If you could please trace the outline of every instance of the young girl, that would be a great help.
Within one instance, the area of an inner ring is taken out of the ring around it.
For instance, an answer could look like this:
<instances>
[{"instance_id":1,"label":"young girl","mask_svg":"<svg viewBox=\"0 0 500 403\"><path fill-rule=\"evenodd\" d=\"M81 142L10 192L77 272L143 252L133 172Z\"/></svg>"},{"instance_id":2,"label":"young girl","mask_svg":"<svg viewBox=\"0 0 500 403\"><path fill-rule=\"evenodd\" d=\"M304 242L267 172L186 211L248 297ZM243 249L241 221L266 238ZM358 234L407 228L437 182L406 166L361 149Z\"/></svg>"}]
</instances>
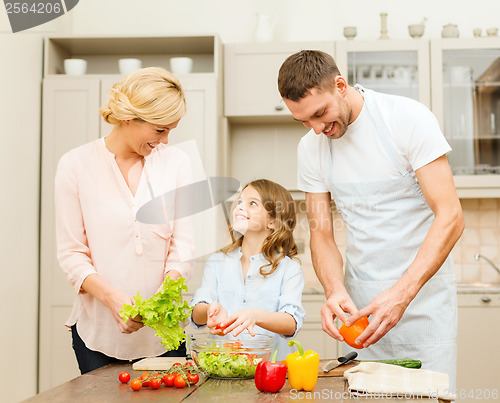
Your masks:
<instances>
[{"instance_id":1,"label":"young girl","mask_svg":"<svg viewBox=\"0 0 500 403\"><path fill-rule=\"evenodd\" d=\"M194 327L208 326L212 334L225 335L231 333L235 338L246 329L253 336L256 332L273 335L275 333L281 336L275 339L275 348L279 349L278 359L284 359L291 350L286 340L295 336L302 326L305 314L301 301L304 279L300 264L292 259L298 252L293 236L293 230L296 224L295 205L289 192L279 184L265 179L260 179L249 183L243 188L233 212L233 230L238 237L232 244L210 257L205 266L201 287L195 292L192 302L194 306L191 321Z\"/></svg>"}]
</instances>

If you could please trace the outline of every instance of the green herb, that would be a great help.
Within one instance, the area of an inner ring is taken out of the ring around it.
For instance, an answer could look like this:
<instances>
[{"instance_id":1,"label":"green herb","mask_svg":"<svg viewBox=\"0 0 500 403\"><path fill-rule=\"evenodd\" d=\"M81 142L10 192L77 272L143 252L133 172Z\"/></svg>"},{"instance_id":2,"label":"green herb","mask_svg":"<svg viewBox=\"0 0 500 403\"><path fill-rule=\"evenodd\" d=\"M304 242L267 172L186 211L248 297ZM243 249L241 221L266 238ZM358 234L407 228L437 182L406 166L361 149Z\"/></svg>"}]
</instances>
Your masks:
<instances>
[{"instance_id":1,"label":"green herb","mask_svg":"<svg viewBox=\"0 0 500 403\"><path fill-rule=\"evenodd\" d=\"M182 290L187 291L188 289L182 277L177 280L173 280L167 275L160 291L149 298L145 300L139 293L134 297L135 305L124 304L120 314L124 321L140 315L145 326L151 327L155 330L156 334L162 341L162 345L169 351L177 349L185 338L184 330L180 327L180 323L184 322L190 315L192 309L187 302L182 297Z\"/></svg>"}]
</instances>

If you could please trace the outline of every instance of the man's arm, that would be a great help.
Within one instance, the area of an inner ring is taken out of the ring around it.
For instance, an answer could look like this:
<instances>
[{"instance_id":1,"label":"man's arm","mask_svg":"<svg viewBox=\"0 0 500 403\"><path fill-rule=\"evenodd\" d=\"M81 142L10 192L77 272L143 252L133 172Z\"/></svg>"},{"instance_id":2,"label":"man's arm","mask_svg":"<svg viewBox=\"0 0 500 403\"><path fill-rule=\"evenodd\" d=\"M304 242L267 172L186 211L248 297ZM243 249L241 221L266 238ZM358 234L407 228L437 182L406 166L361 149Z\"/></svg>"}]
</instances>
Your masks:
<instances>
[{"instance_id":1,"label":"man's arm","mask_svg":"<svg viewBox=\"0 0 500 403\"><path fill-rule=\"evenodd\" d=\"M435 218L413 262L401 278L389 289L385 291L371 301L369 305L359 311L349 319L348 323L352 323L360 317L366 315L373 315L369 326L358 339L365 347L375 343L398 323L407 307L427 281L437 272L444 262L464 230L464 221L461 207L454 184L452 174L445 155L417 170L416 175L426 201L434 213Z\"/></svg>"},{"instance_id":2,"label":"man's arm","mask_svg":"<svg viewBox=\"0 0 500 403\"><path fill-rule=\"evenodd\" d=\"M335 316L344 322L348 319L345 312L353 314L358 310L347 293L344 284L343 260L334 239L333 224L333 219L330 205L331 193L306 193L306 207L310 230L310 244L312 260L316 274L324 289L327 300L321 309L322 325L323 330L332 337L338 340L343 340L334 323Z\"/></svg>"}]
</instances>

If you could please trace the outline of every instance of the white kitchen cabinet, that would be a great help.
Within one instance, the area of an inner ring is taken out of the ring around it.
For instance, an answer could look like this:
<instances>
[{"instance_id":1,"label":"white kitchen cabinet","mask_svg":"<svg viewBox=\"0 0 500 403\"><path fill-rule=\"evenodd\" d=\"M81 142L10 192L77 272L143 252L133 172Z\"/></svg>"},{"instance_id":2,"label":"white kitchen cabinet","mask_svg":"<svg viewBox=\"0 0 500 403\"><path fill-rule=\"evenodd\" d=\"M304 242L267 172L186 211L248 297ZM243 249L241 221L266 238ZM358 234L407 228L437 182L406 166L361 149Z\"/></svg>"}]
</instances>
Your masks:
<instances>
[{"instance_id":1,"label":"white kitchen cabinet","mask_svg":"<svg viewBox=\"0 0 500 403\"><path fill-rule=\"evenodd\" d=\"M453 150L448 157L454 175L459 197L500 197L500 39L496 37L469 39L431 39L431 50L432 109L438 120L445 135Z\"/></svg>"},{"instance_id":2,"label":"white kitchen cabinet","mask_svg":"<svg viewBox=\"0 0 500 403\"><path fill-rule=\"evenodd\" d=\"M54 202L54 177L58 161L63 154L73 148L109 134L113 127L102 120L98 110L108 98L107 90L123 78L118 73L118 59L122 57L140 57L143 61L143 66L161 66L169 69L168 60L173 56L191 56L194 60L193 73L178 76L184 88L188 112L169 137L169 142L176 145L189 140L195 140L196 148L191 144L185 148L188 153L197 148L200 158L192 158L198 169L196 175L218 176L221 163L218 138L222 119L221 46L217 37L136 38L46 38L45 49L45 77L43 81L41 227L40 288L40 312L39 387L41 392L78 375L77 365L71 345L71 336L64 324L71 310L74 296L73 291L59 267L56 256ZM76 77L62 75L63 59L70 57L85 58L88 62L88 74ZM204 258L200 258L191 283L193 290L197 286ZM212 228L207 218L202 218L206 223L204 228Z\"/></svg>"},{"instance_id":3,"label":"white kitchen cabinet","mask_svg":"<svg viewBox=\"0 0 500 403\"><path fill-rule=\"evenodd\" d=\"M329 42L313 42L301 43L297 42L283 43L260 43L228 44L224 46L225 63L224 82L224 112L226 117L242 117L249 116L267 118L292 117L282 99L277 88L278 70L288 56L303 49L318 49L334 55L334 42Z\"/></svg>"},{"instance_id":4,"label":"white kitchen cabinet","mask_svg":"<svg viewBox=\"0 0 500 403\"><path fill-rule=\"evenodd\" d=\"M497 397L500 392L500 350L497 343L500 332L500 293L475 293L471 294L458 294L458 334L457 338L458 352L457 379L457 396L459 400L465 402L477 400L498 401L487 395L492 392L496 387Z\"/></svg>"},{"instance_id":5,"label":"white kitchen cabinet","mask_svg":"<svg viewBox=\"0 0 500 403\"><path fill-rule=\"evenodd\" d=\"M321 359L337 358L341 353L341 343L331 337L322 330L321 319L321 308L325 301L324 294L303 294L302 301L303 306L306 312L306 316L303 326L295 338L301 342L305 350L312 350L318 353Z\"/></svg>"},{"instance_id":6,"label":"white kitchen cabinet","mask_svg":"<svg viewBox=\"0 0 500 403\"><path fill-rule=\"evenodd\" d=\"M303 49L318 49L334 55L334 42L324 42L264 43L228 44L224 46L225 62L224 83L224 109L228 122L226 141L224 145L225 175L237 178L243 185L254 179L266 178L281 184L291 191L296 190L296 151L299 140L308 130L301 124L293 120L277 89L277 79L280 66L288 56ZM301 193L295 192L299 197L303 197Z\"/></svg>"},{"instance_id":7,"label":"white kitchen cabinet","mask_svg":"<svg viewBox=\"0 0 500 403\"><path fill-rule=\"evenodd\" d=\"M54 177L58 162L61 156L70 149L93 140L99 137L99 126L98 111L100 104L100 80L96 78L88 79L69 78L63 79L46 78L43 84L42 153L41 220L40 255L40 322L39 363L40 369L39 384L40 392L56 385L55 379L63 381L70 379L75 373L74 368L58 367L62 352L68 350L53 344L53 340L60 340L68 331L64 325L65 319L56 325L54 319L62 309L70 310L73 300L73 291L59 267L56 256L55 233L54 191Z\"/></svg>"},{"instance_id":8,"label":"white kitchen cabinet","mask_svg":"<svg viewBox=\"0 0 500 403\"><path fill-rule=\"evenodd\" d=\"M369 89L385 93L409 97L419 101L430 108L430 79L429 44L428 40L412 40L345 41L336 42L336 62L342 75L347 78L351 86L357 83Z\"/></svg>"}]
</instances>

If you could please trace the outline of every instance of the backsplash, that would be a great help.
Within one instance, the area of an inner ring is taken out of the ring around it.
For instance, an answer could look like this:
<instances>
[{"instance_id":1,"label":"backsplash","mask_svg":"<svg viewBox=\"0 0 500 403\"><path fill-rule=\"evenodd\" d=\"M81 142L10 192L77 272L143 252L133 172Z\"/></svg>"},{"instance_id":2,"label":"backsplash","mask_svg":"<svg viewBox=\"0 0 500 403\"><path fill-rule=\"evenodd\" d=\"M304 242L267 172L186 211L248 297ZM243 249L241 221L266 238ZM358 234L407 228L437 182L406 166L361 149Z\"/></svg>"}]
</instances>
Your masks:
<instances>
[{"instance_id":1,"label":"backsplash","mask_svg":"<svg viewBox=\"0 0 500 403\"><path fill-rule=\"evenodd\" d=\"M475 261L473 256L478 253L492 260L496 265L500 267L500 199L462 199L461 202L464 214L466 227L462 236L455 246L452 252L457 280L458 282L469 283L479 282L490 283L500 283L500 276L485 260ZM304 252L297 255L301 262L305 278L305 289L323 289L317 278L312 265L309 242L309 228L305 208L305 202L297 202L297 226L294 232L297 243L304 245ZM334 211L334 222L335 238L343 258L345 255L345 226L339 213Z\"/></svg>"}]
</instances>

